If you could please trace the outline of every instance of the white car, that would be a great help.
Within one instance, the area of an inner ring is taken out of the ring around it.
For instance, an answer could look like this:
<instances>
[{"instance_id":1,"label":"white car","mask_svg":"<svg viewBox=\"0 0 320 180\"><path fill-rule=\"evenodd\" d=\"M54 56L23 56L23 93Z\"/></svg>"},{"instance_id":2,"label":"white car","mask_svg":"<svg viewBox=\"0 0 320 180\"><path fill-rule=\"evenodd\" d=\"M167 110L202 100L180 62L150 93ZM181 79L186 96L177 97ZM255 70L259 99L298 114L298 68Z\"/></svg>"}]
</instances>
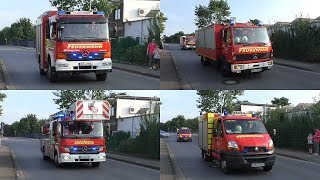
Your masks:
<instances>
[{"instance_id":1,"label":"white car","mask_svg":"<svg viewBox=\"0 0 320 180\"><path fill-rule=\"evenodd\" d=\"M164 131L160 130L160 138L167 138L171 135L170 134Z\"/></svg>"}]
</instances>

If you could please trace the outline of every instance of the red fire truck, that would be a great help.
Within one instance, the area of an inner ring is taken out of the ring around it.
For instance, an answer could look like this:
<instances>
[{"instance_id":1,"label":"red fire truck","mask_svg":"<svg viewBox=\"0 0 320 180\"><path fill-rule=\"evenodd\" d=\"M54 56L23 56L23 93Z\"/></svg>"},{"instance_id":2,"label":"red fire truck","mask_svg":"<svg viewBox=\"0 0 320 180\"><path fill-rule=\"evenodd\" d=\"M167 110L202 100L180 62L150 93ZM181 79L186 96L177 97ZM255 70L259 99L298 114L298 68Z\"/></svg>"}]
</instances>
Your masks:
<instances>
[{"instance_id":1,"label":"red fire truck","mask_svg":"<svg viewBox=\"0 0 320 180\"><path fill-rule=\"evenodd\" d=\"M196 48L195 43L195 36L181 36L180 39L180 45L181 49L187 50L188 49L194 49Z\"/></svg>"},{"instance_id":2,"label":"red fire truck","mask_svg":"<svg viewBox=\"0 0 320 180\"><path fill-rule=\"evenodd\" d=\"M244 23L236 23L234 19L225 21L220 24L213 24L207 27L202 28L196 31L196 53L201 57L201 61L205 66L212 62L216 62L221 71L224 76L230 75L231 73L240 73L244 72L249 73L262 72L269 69L273 66L273 51L266 28L262 26L261 22L255 26L252 22Z\"/></svg>"},{"instance_id":3,"label":"red fire truck","mask_svg":"<svg viewBox=\"0 0 320 180\"><path fill-rule=\"evenodd\" d=\"M39 67L40 75L47 75L50 82L55 82L57 79L59 74L64 74L71 75L75 73L87 73L91 72L95 73L98 81L105 81L106 79L107 73L112 71L111 50L111 44L109 40L109 34L107 18L104 14L104 12L82 11L69 12L65 11L48 11L39 16L36 23L36 56Z\"/></svg>"},{"instance_id":4,"label":"red fire truck","mask_svg":"<svg viewBox=\"0 0 320 180\"><path fill-rule=\"evenodd\" d=\"M50 122L42 128L43 133L50 137L47 139L41 139L40 146L43 157L44 160L53 159L56 166L60 168L64 163L91 163L93 167L98 167L100 163L106 161L106 145L104 135L104 123L109 120L109 113L110 105L108 101L86 100L79 100L72 104L68 110L58 112L50 116Z\"/></svg>"},{"instance_id":5,"label":"red fire truck","mask_svg":"<svg viewBox=\"0 0 320 180\"><path fill-rule=\"evenodd\" d=\"M228 173L231 168L258 168L262 167L264 171L270 171L275 163L274 147L273 142L266 129L263 123L259 117L255 117L249 114L247 115L228 115L226 114L222 116L217 113L207 113L199 117L199 137L198 144L202 152L202 158L206 160L217 160L225 174Z\"/></svg>"}]
</instances>

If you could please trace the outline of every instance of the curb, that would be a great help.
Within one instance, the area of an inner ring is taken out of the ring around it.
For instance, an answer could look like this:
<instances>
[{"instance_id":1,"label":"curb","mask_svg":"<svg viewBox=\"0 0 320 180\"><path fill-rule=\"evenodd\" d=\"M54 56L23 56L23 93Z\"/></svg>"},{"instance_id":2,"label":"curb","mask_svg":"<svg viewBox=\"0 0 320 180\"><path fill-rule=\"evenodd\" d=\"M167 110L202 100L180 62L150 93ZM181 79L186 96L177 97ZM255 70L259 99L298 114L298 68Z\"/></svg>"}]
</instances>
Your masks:
<instances>
[{"instance_id":1,"label":"curb","mask_svg":"<svg viewBox=\"0 0 320 180\"><path fill-rule=\"evenodd\" d=\"M172 60L175 67L176 72L180 87L181 90L192 90L193 88L191 86L189 81L183 78L184 77L185 77L183 72L182 72L180 68L178 68L175 57L174 58L174 54L173 56L170 50L169 51L170 55Z\"/></svg>"},{"instance_id":2,"label":"curb","mask_svg":"<svg viewBox=\"0 0 320 180\"><path fill-rule=\"evenodd\" d=\"M313 71L309 69L294 65L292 65L284 63L274 62L274 64L287 67L298 69L307 71L311 72L315 72L316 71ZM320 73L318 72L316 72L316 73Z\"/></svg>"},{"instance_id":3,"label":"curb","mask_svg":"<svg viewBox=\"0 0 320 180\"><path fill-rule=\"evenodd\" d=\"M15 172L16 178L17 179L25 180L26 178L20 166L18 165L15 153L14 152L14 151L9 148L11 156L11 157L13 164L14 169L15 167L16 174Z\"/></svg>"},{"instance_id":4,"label":"curb","mask_svg":"<svg viewBox=\"0 0 320 180\"><path fill-rule=\"evenodd\" d=\"M117 70L124 71L132 73L141 75L146 76L153 78L160 79L160 75L156 75L142 72L137 71L128 69L126 68L117 67L113 65L113 66L112 68Z\"/></svg>"},{"instance_id":5,"label":"curb","mask_svg":"<svg viewBox=\"0 0 320 180\"><path fill-rule=\"evenodd\" d=\"M144 167L153 169L158 170L160 170L160 167L150 165L144 164L140 162L130 161L128 160L115 157L111 157L107 155L106 157L109 159L115 160L127 163L136 165Z\"/></svg>"},{"instance_id":6,"label":"curb","mask_svg":"<svg viewBox=\"0 0 320 180\"><path fill-rule=\"evenodd\" d=\"M172 165L173 166L173 170L175 174L175 179L178 180L185 180L187 179L184 174L178 162L175 157L175 156L167 142L165 140L165 144L169 153L169 157Z\"/></svg>"},{"instance_id":7,"label":"curb","mask_svg":"<svg viewBox=\"0 0 320 180\"><path fill-rule=\"evenodd\" d=\"M1 68L0 70L3 77L2 79L3 81L4 86L4 90L14 90L16 89L12 80L9 74L3 59L0 59L0 68Z\"/></svg>"}]
</instances>

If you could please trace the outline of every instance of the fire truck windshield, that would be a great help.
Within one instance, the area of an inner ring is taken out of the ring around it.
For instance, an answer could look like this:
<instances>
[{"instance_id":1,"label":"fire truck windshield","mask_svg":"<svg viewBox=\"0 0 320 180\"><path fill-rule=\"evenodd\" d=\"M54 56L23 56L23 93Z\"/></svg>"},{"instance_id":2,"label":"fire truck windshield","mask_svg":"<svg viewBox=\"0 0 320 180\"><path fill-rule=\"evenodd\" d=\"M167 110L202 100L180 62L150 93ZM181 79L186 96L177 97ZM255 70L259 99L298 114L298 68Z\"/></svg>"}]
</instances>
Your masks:
<instances>
[{"instance_id":1,"label":"fire truck windshield","mask_svg":"<svg viewBox=\"0 0 320 180\"><path fill-rule=\"evenodd\" d=\"M96 138L103 137L103 126L102 122L96 122L78 121L66 121L62 123L62 131L63 137L71 138L86 137L91 138Z\"/></svg>"},{"instance_id":2,"label":"fire truck windshield","mask_svg":"<svg viewBox=\"0 0 320 180\"><path fill-rule=\"evenodd\" d=\"M75 23L72 23L68 22L70 23L60 23L58 36L61 41L105 41L109 38L108 30L109 32L107 23L103 22L79 23L80 22Z\"/></svg>"},{"instance_id":3,"label":"fire truck windshield","mask_svg":"<svg viewBox=\"0 0 320 180\"><path fill-rule=\"evenodd\" d=\"M187 42L190 43L195 43L195 37L187 37Z\"/></svg>"},{"instance_id":4,"label":"fire truck windshield","mask_svg":"<svg viewBox=\"0 0 320 180\"><path fill-rule=\"evenodd\" d=\"M266 28L233 28L234 42L234 44L259 44L266 45L270 42Z\"/></svg>"},{"instance_id":5,"label":"fire truck windshield","mask_svg":"<svg viewBox=\"0 0 320 180\"><path fill-rule=\"evenodd\" d=\"M258 120L227 120L225 121L224 122L225 130L227 134L266 134L267 132L267 131L262 121Z\"/></svg>"}]
</instances>

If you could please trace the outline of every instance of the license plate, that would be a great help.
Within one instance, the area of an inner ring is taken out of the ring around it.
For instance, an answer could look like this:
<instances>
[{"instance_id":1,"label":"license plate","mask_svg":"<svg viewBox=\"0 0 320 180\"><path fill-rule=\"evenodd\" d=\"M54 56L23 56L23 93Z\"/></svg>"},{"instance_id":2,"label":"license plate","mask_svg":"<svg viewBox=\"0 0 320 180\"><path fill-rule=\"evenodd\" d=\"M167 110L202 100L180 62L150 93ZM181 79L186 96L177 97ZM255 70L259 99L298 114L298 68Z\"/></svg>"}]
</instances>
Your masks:
<instances>
[{"instance_id":1,"label":"license plate","mask_svg":"<svg viewBox=\"0 0 320 180\"><path fill-rule=\"evenodd\" d=\"M253 163L252 162L251 167L261 167L265 166L265 163Z\"/></svg>"},{"instance_id":2,"label":"license plate","mask_svg":"<svg viewBox=\"0 0 320 180\"><path fill-rule=\"evenodd\" d=\"M261 72L263 70L260 68L258 69L252 69L251 72L253 73L257 72Z\"/></svg>"},{"instance_id":3,"label":"license plate","mask_svg":"<svg viewBox=\"0 0 320 180\"><path fill-rule=\"evenodd\" d=\"M90 62L81 62L80 61L79 66L92 66L92 63Z\"/></svg>"},{"instance_id":4,"label":"license plate","mask_svg":"<svg viewBox=\"0 0 320 180\"><path fill-rule=\"evenodd\" d=\"M90 159L90 156L79 156L79 159Z\"/></svg>"}]
</instances>

